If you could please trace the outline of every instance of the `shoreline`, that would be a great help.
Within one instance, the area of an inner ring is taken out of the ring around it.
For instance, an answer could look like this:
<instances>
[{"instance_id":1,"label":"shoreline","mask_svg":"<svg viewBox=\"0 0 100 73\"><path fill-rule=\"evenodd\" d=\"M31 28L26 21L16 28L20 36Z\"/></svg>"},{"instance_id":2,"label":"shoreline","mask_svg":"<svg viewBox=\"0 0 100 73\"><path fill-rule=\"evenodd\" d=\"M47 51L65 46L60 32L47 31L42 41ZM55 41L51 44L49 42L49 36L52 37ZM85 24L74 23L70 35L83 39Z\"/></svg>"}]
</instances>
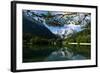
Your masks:
<instances>
[{"instance_id":1,"label":"shoreline","mask_svg":"<svg viewBox=\"0 0 100 73\"><path fill-rule=\"evenodd\" d=\"M76 44L83 45L91 45L91 43L67 43L69 44L78 45Z\"/></svg>"}]
</instances>

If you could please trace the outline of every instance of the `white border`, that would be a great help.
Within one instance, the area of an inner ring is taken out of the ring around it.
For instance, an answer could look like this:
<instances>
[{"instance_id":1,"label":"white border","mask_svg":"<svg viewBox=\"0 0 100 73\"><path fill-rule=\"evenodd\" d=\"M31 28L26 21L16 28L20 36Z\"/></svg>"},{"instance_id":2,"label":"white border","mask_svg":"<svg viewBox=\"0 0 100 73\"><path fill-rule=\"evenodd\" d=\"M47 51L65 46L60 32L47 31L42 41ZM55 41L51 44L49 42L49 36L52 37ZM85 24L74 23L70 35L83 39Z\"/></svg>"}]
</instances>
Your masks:
<instances>
[{"instance_id":1,"label":"white border","mask_svg":"<svg viewBox=\"0 0 100 73\"><path fill-rule=\"evenodd\" d=\"M34 69L45 68L60 67L66 67L79 66L92 65L96 65L95 58L96 60L96 44L95 46L96 40L95 42L96 38L95 40L96 36L95 33L97 32L95 31L96 25L96 15L95 17L96 10L92 8L88 8L74 7L69 7L65 6L67 7L59 6L51 6L39 5L35 5L21 4L17 4L17 11L16 9L17 13L16 15L17 17L17 23L16 21L17 25L17 30L16 28L17 35L17 39L16 43L17 41L16 47L17 45L16 49L17 55L17 59L16 57L17 61L16 60L17 64L17 70L28 69ZM86 12L91 13L91 31L92 29L91 34L91 60L83 60L77 61L79 60L69 61L65 61L49 62L43 62L27 63L22 63L22 9L33 10L46 10L57 11L61 11L76 12Z\"/></svg>"}]
</instances>

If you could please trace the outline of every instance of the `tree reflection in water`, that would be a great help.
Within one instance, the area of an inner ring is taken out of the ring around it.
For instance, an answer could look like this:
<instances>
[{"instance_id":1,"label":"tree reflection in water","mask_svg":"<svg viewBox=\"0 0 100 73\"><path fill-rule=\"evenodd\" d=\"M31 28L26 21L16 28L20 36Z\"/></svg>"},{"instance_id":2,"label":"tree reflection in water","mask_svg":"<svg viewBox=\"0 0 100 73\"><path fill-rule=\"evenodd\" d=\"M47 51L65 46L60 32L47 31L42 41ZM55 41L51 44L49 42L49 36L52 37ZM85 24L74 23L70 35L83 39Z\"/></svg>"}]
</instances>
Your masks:
<instances>
[{"instance_id":1,"label":"tree reflection in water","mask_svg":"<svg viewBox=\"0 0 100 73\"><path fill-rule=\"evenodd\" d=\"M90 48L89 44L87 47L87 45L81 46L74 45L71 45L62 47L61 46L59 47L51 46L47 47L49 46L43 46L39 47L41 46L30 48L24 48L23 53L23 62L37 62L52 61L60 61L75 60L86 60L91 58Z\"/></svg>"}]
</instances>

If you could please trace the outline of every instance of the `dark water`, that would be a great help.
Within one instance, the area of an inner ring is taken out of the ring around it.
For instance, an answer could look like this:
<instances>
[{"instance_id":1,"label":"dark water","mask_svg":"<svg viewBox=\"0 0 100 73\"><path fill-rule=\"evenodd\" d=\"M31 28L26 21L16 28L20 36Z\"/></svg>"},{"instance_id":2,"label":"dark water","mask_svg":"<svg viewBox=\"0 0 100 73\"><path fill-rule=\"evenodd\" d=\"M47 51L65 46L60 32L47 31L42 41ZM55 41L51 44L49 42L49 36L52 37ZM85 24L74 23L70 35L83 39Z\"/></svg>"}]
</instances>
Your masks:
<instances>
[{"instance_id":1,"label":"dark water","mask_svg":"<svg viewBox=\"0 0 100 73\"><path fill-rule=\"evenodd\" d=\"M78 46L80 45L75 45L61 46L60 47L56 46L41 46L33 45L35 46L31 46L30 48L23 48L23 62L37 62L52 61L63 61L67 60L65 61L70 60L84 60L92 58L91 57L91 48L88 44L88 47L87 45L83 46L85 45L80 46L82 45Z\"/></svg>"}]
</instances>

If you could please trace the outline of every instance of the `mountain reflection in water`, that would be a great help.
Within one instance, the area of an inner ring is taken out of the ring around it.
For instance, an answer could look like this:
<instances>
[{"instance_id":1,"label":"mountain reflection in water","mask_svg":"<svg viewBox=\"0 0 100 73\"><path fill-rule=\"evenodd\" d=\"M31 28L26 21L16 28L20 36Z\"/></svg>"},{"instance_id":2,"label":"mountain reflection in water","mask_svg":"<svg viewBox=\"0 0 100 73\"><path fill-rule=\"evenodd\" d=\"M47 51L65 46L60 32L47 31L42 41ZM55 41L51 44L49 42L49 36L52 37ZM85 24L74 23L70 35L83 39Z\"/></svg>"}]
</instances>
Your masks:
<instances>
[{"instance_id":1,"label":"mountain reflection in water","mask_svg":"<svg viewBox=\"0 0 100 73\"><path fill-rule=\"evenodd\" d=\"M54 46L36 46L28 48L23 48L23 62L37 62L52 61L64 61L67 60L65 61L70 60L84 60L92 58L91 57L91 52L90 54L91 48L90 50L90 45L79 46L75 45L69 45L67 46L58 47Z\"/></svg>"},{"instance_id":2,"label":"mountain reflection in water","mask_svg":"<svg viewBox=\"0 0 100 73\"><path fill-rule=\"evenodd\" d=\"M79 54L78 54L74 56L73 52L68 50L67 47L63 47L65 48L62 48L59 50L53 52L48 56L47 60L68 60L81 59L86 59L86 57Z\"/></svg>"}]
</instances>

